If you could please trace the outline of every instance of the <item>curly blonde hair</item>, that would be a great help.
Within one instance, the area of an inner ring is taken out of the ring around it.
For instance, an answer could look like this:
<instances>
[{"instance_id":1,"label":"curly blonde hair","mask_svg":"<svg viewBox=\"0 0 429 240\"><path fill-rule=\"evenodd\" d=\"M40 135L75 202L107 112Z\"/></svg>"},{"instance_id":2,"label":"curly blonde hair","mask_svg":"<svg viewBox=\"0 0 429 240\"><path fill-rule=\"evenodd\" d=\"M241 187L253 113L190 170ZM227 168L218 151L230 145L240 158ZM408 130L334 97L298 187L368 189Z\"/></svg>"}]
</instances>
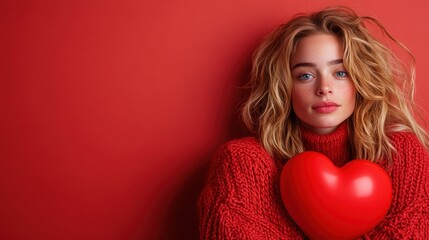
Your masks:
<instances>
[{"instance_id":1,"label":"curly blonde hair","mask_svg":"<svg viewBox=\"0 0 429 240\"><path fill-rule=\"evenodd\" d=\"M269 153L276 157L289 158L305 150L300 136L299 124L291 106L291 92L293 83L290 67L290 60L296 49L298 41L304 37L314 34L323 33L335 35L340 39L344 51L343 62L357 90L355 111L348 120L349 132L354 158L368 159L374 161L384 158L391 159L392 154L395 150L389 139L389 134L393 132L406 131L413 132L424 146L428 147L429 137L423 128L418 124L414 118L415 105L413 100L414 94L414 71L415 59L411 52L391 35L380 22L370 16L359 16L351 9L344 7L331 7L309 15L297 15L289 22L280 26L265 38L253 55L253 65L249 82L250 94L242 109L242 118L248 129L257 134L261 143ZM370 34L366 26L369 22L378 27L385 36L402 49L411 57L408 65L402 62L393 54L391 50Z\"/></svg>"}]
</instances>

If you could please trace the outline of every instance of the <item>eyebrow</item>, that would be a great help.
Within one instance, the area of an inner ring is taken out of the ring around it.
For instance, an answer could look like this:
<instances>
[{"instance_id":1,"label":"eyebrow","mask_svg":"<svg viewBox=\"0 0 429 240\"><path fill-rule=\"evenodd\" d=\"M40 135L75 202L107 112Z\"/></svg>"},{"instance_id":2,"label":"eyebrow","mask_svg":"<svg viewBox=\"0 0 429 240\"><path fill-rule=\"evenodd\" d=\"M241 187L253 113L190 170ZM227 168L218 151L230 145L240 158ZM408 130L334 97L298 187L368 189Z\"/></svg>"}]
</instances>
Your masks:
<instances>
[{"instance_id":1,"label":"eyebrow","mask_svg":"<svg viewBox=\"0 0 429 240\"><path fill-rule=\"evenodd\" d=\"M314 67L317 65L313 63L302 62L304 63L298 63L296 64L291 68L292 70L298 67ZM328 65L334 65L341 64L343 63L343 59L334 59L336 60L332 60L328 62Z\"/></svg>"}]
</instances>

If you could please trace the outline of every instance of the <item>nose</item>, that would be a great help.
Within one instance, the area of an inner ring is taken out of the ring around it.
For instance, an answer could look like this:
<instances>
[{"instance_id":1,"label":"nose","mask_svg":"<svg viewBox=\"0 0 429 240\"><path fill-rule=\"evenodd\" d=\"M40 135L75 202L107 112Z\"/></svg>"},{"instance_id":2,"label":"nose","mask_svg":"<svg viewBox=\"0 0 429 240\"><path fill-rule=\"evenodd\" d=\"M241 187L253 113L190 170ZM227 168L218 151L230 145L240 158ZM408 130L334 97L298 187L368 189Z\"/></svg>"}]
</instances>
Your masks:
<instances>
[{"instance_id":1,"label":"nose","mask_svg":"<svg viewBox=\"0 0 429 240\"><path fill-rule=\"evenodd\" d=\"M320 79L318 87L316 89L316 95L320 96L331 95L333 92L330 79L323 78L321 79Z\"/></svg>"}]
</instances>

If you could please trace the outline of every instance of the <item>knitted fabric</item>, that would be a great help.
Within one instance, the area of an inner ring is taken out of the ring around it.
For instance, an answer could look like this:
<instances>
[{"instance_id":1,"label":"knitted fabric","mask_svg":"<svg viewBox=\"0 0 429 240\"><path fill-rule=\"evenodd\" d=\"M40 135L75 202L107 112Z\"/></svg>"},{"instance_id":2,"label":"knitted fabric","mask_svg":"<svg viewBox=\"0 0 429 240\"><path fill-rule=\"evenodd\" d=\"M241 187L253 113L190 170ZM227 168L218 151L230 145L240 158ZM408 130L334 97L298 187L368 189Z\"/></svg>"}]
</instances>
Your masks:
<instances>
[{"instance_id":1,"label":"knitted fabric","mask_svg":"<svg viewBox=\"0 0 429 240\"><path fill-rule=\"evenodd\" d=\"M273 159L258 142L255 138L248 137L229 142L222 146L212 160L206 185L202 192L198 203L200 218L200 239L305 239L306 237L290 217L284 207L280 194L279 183L280 174L284 161ZM412 133L395 133L390 137L397 151L393 157L393 165L382 164L392 179L393 193L392 205L384 220L374 229L361 239L429 239L429 165L426 151ZM341 166L350 160L350 154L347 131L347 126L343 123L333 133L326 135L316 135L302 129L301 133L306 150L318 151L328 156L336 166Z\"/></svg>"}]
</instances>

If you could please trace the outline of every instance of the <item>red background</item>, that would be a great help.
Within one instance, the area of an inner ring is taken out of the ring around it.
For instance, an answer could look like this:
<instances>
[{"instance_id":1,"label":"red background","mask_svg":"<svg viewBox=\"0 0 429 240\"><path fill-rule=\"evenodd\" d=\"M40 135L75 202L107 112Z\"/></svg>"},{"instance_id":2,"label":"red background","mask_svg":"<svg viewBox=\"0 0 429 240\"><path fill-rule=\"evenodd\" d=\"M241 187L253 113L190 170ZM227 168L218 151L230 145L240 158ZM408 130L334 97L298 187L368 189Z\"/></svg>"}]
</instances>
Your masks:
<instances>
[{"instance_id":1,"label":"red background","mask_svg":"<svg viewBox=\"0 0 429 240\"><path fill-rule=\"evenodd\" d=\"M249 70L251 53L263 36L297 12L316 10L329 5L346 5L354 7L358 12L373 15L385 24L398 39L410 47L417 57L417 100L428 111L429 74L426 66L429 61L429 29L426 24L429 20L429 2L425 0L392 1L388 0L332 1L309 0L297 1L277 0L221 1L89 0L62 1L54 0L15 1L0 2L0 239L197 239L197 216L195 202L202 187L210 157L222 142L240 135L240 128L236 120L238 104L243 93L238 86L244 83Z\"/></svg>"}]
</instances>

